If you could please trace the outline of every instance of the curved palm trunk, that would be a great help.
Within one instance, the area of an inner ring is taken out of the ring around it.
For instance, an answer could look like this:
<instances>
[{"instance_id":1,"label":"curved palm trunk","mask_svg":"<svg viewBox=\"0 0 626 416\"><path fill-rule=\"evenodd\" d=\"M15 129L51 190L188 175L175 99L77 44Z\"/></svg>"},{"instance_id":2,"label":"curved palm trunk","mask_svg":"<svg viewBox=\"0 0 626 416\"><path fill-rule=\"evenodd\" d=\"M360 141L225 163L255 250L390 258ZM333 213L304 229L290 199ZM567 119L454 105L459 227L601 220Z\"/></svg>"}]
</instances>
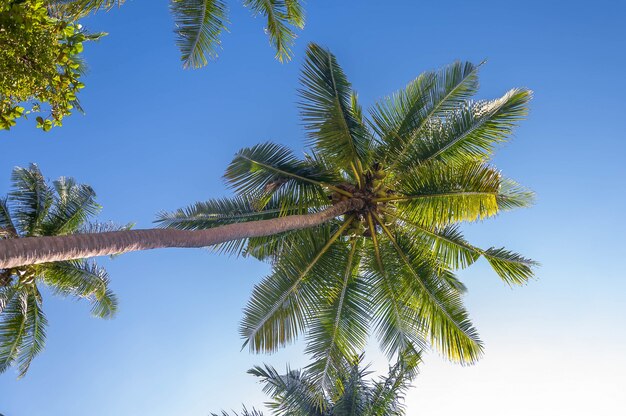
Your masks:
<instances>
[{"instance_id":1,"label":"curved palm trunk","mask_svg":"<svg viewBox=\"0 0 626 416\"><path fill-rule=\"evenodd\" d=\"M0 240L0 270L26 265L86 258L159 248L177 247L186 248L205 247L237 239L266 236L292 230L302 229L319 225L345 213L363 207L363 201L355 199L340 202L325 210L318 213L231 224L203 230L149 229L66 235L67 236L52 236L17 238Z\"/></svg>"}]
</instances>

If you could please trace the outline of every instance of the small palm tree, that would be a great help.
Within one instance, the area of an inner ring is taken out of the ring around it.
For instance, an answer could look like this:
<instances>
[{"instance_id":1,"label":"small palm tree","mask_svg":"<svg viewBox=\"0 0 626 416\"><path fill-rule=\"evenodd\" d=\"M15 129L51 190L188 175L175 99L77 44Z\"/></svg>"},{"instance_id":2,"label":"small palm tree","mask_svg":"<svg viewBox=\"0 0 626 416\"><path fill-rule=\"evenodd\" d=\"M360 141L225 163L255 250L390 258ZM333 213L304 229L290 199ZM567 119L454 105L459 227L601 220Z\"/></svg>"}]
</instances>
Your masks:
<instances>
[{"instance_id":1,"label":"small palm tree","mask_svg":"<svg viewBox=\"0 0 626 416\"><path fill-rule=\"evenodd\" d=\"M84 298L92 303L92 315L103 318L110 318L115 314L117 303L115 297L108 287L108 278L105 271L92 262L80 260L61 261L0 270L0 372L4 372L13 363L18 364L20 377L26 373L32 360L43 348L45 343L47 320L42 309L41 285L46 285L54 294ZM12 174L13 189L7 198L0 199L0 239L23 237L62 235L80 232L89 232L115 228L107 225L89 224L88 219L99 211L100 207L94 201L94 193L91 187L77 183L69 178L58 178L51 187L47 184L36 165L31 165L28 169L16 168Z\"/></svg>"},{"instance_id":2,"label":"small palm tree","mask_svg":"<svg viewBox=\"0 0 626 416\"><path fill-rule=\"evenodd\" d=\"M445 357L460 363L473 363L482 355L482 344L461 301L465 288L453 273L484 257L503 281L514 286L529 281L536 263L504 248L478 248L464 239L458 225L493 217L506 210L531 205L533 194L502 174L488 162L496 146L507 139L516 123L526 115L531 92L515 88L496 100L471 101L478 88L478 66L458 61L440 70L423 73L402 90L372 106L368 119L337 60L329 51L314 44L309 47L302 76L301 107L312 150L302 159L283 146L267 142L238 152L224 176L238 195L234 198L202 202L174 212L161 214L158 222L163 229L135 230L0 240L0 268L9 269L24 265L61 261L165 247L213 247L273 262L273 272L255 288L241 324L241 335L254 352L271 352L305 334L314 360L309 369L323 386L331 383L342 360L363 350L369 334L374 333L389 357L410 347L420 349L433 346Z\"/></svg>"},{"instance_id":3,"label":"small palm tree","mask_svg":"<svg viewBox=\"0 0 626 416\"><path fill-rule=\"evenodd\" d=\"M170 8L175 20L177 40L184 67L190 67L197 68L206 65L209 59L216 57L221 42L220 38L222 33L227 29L228 19L226 2L222 0L170 0ZM276 49L276 58L281 62L291 60L291 48L296 37L295 28L304 28L305 18L301 0L244 0L243 5L252 10L255 15L262 15L266 20L265 30L269 38L270 44ZM126 0L48 0L51 6L57 12L73 18L78 18L95 11L102 9L108 10L115 6L121 6Z\"/></svg>"},{"instance_id":4,"label":"small palm tree","mask_svg":"<svg viewBox=\"0 0 626 416\"><path fill-rule=\"evenodd\" d=\"M400 355L395 365L390 367L388 375L375 382L366 377L371 373L361 367L362 355L355 359L343 361L335 380L328 389L320 390L318 385L308 377L307 373L299 370L289 370L282 376L273 368L267 365L263 367L257 366L247 372L259 378L264 385L264 390L273 400L267 404L274 415L303 416L401 416L405 414L403 402L404 394L417 374L417 366L420 362L419 353L405 353ZM248 411L245 407L239 416L262 416L262 413L254 409ZM220 415L213 413L212 416L230 416L224 410ZM232 415L238 416L237 412Z\"/></svg>"}]
</instances>

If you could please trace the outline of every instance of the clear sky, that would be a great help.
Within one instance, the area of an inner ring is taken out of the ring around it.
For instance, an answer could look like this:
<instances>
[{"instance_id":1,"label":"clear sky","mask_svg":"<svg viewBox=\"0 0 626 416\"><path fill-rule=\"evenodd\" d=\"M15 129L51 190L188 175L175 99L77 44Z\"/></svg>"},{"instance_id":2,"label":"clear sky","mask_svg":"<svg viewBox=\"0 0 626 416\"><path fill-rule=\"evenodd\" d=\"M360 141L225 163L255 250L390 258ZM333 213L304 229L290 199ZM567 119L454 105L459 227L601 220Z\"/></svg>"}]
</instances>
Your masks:
<instances>
[{"instance_id":1,"label":"clear sky","mask_svg":"<svg viewBox=\"0 0 626 416\"><path fill-rule=\"evenodd\" d=\"M129 0L121 9L89 19L88 28L111 33L99 43L87 46L85 54L91 69L80 97L87 114L68 117L64 126L46 135L26 124L0 134L0 194L6 194L11 168L36 162L50 179L66 174L93 186L104 209L100 218L149 228L157 212L228 194L220 178L232 155L241 147L270 139L301 151L303 134L296 106L299 71L307 42L315 41L334 51L365 106L401 87L424 70L437 68L454 60L488 61L481 73L481 97L493 98L513 87L528 87L536 91L530 114L510 143L500 149L494 161L505 173L538 192L537 206L467 227L467 236L482 246L503 245L542 262L537 279L525 287L510 290L482 262L459 274L468 286L467 307L486 344L486 357L474 367L455 367L430 353L408 401L408 415L597 415L616 415L625 408L626 340L626 281L623 277L625 190L626 79L626 4L622 1L396 1L308 0L307 25L297 42L293 63L278 64L263 34L261 18L252 19L236 0L231 3L231 30L224 36L221 57L202 70L181 70L166 1ZM121 303L118 317L110 322L90 318L87 304L46 296L45 305L50 323L47 346L24 379L17 381L13 371L0 375L0 412L8 416L200 416L219 409L261 404L265 399L258 383L244 372L253 364L269 362L277 366L307 364L299 345L272 356L254 356L242 350L236 326L251 289L269 269L267 265L248 259L229 258L203 250L170 250L129 254L100 262L108 268ZM367 358L383 369L385 360L372 348Z\"/></svg>"}]
</instances>

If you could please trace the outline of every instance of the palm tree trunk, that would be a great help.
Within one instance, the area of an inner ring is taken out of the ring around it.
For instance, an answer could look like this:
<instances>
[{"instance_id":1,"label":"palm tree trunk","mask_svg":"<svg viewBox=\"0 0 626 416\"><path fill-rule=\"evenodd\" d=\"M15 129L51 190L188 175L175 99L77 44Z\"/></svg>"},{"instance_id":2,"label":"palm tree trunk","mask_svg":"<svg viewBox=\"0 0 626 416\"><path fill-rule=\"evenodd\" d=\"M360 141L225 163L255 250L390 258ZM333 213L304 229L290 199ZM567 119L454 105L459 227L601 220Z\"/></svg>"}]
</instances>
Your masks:
<instances>
[{"instance_id":1,"label":"palm tree trunk","mask_svg":"<svg viewBox=\"0 0 626 416\"><path fill-rule=\"evenodd\" d=\"M363 207L363 201L358 198L340 202L325 210L318 213L302 215L295 215L272 219L231 224L203 230L147 229L53 236L0 239L0 269L7 269L26 265L86 258L159 248L177 247L188 248L204 247L238 239L271 235L287 231L317 226L349 211Z\"/></svg>"}]
</instances>

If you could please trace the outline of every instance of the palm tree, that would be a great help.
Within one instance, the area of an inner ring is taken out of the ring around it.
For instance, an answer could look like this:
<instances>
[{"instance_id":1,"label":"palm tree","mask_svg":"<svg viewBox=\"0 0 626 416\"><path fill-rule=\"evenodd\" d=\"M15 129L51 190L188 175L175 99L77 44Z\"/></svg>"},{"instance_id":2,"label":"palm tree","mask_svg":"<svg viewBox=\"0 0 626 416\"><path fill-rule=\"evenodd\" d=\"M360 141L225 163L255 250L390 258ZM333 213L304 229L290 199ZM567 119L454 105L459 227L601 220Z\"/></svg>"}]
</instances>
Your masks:
<instances>
[{"instance_id":1,"label":"palm tree","mask_svg":"<svg viewBox=\"0 0 626 416\"><path fill-rule=\"evenodd\" d=\"M362 355L355 359L343 360L336 379L328 389L320 390L318 385L308 377L307 373L299 370L289 370L282 376L273 368L267 365L263 367L257 366L247 372L259 378L264 385L264 390L273 400L267 404L274 415L305 416L400 416L405 414L403 402L405 392L416 375L421 356L417 353L406 353L400 354L396 364L390 367L388 375L375 382L366 378L370 373L367 368L361 368ZM245 407L239 416L263 416L260 411L253 409L249 412ZM230 416L224 410L220 415L213 413L212 416Z\"/></svg>"},{"instance_id":2,"label":"palm tree","mask_svg":"<svg viewBox=\"0 0 626 416\"><path fill-rule=\"evenodd\" d=\"M474 363L482 354L482 344L461 302L465 287L453 273L484 257L504 281L512 286L529 281L536 263L504 248L481 249L464 240L458 224L490 218L503 211L531 204L532 193L504 176L488 162L497 144L506 140L516 123L526 115L531 92L515 88L496 100L471 101L478 88L478 66L458 61L440 70L423 73L402 90L375 104L367 118L335 57L327 50L313 44L309 46L302 76L301 105L304 123L309 132L310 153L299 159L285 146L266 143L239 151L224 176L237 194L236 198L206 201L158 217L161 229L116 231L112 232L0 240L0 269L156 248L216 246L221 250L248 255L273 262L273 272L255 288L241 324L241 333L252 352L271 352L305 334L314 361L309 369L323 386L331 382L343 359L363 350L368 335L375 332L383 348L390 356L409 347L422 348L433 346L449 359L461 363Z\"/></svg>"},{"instance_id":3,"label":"palm tree","mask_svg":"<svg viewBox=\"0 0 626 416\"><path fill-rule=\"evenodd\" d=\"M26 373L33 358L44 348L47 320L42 308L41 285L45 285L55 294L88 299L92 304L92 315L102 318L110 318L116 313L117 300L108 287L108 277L105 271L94 263L82 260L65 261L0 270L0 374L13 364L18 364L20 377ZM7 198L0 199L0 239L33 236L67 235L71 233L96 231L115 228L109 225L89 224L88 219L99 211L100 207L94 201L95 194L89 186L78 184L70 178L58 178L51 187L47 184L36 165L31 165L28 169L16 168L12 174L13 189Z\"/></svg>"},{"instance_id":4,"label":"palm tree","mask_svg":"<svg viewBox=\"0 0 626 416\"><path fill-rule=\"evenodd\" d=\"M181 52L181 58L184 67L198 68L207 64L208 60L217 57L217 53L221 43L220 38L223 31L227 30L228 19L227 6L224 0L170 0L170 8L175 20L177 44ZM289 61L292 55L291 48L296 37L295 28L303 29L305 22L304 10L300 0L244 0L243 5L251 10L256 15L262 15L266 20L265 31L268 35L271 46L276 50L276 57L280 62ZM67 17L74 18L79 18L98 10L108 10L116 6L121 6L126 0L48 0L53 10Z\"/></svg>"}]
</instances>

